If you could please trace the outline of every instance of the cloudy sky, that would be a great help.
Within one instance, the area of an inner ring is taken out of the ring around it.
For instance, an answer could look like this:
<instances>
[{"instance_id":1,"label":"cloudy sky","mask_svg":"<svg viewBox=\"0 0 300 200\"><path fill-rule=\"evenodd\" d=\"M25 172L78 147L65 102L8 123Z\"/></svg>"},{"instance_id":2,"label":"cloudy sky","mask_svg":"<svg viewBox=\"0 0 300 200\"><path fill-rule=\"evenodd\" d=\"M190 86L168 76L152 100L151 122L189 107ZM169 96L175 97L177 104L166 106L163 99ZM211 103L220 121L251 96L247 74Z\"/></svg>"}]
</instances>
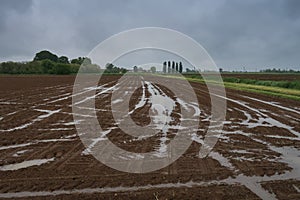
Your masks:
<instances>
[{"instance_id":1,"label":"cloudy sky","mask_svg":"<svg viewBox=\"0 0 300 200\"><path fill-rule=\"evenodd\" d=\"M71 58L87 55L96 45L110 36L119 32L138 27L162 27L177 30L193 38L204 47L219 66L229 70L241 70L243 65L247 70L257 70L268 67L275 67L300 69L300 0L224 0L208 1L192 0L187 1L163 0L132 0L106 1L88 0L84 1L76 0L53 0L49 1L37 0L0 0L0 61L15 60L21 61L26 60L31 60L36 52L45 49L49 50L59 55L66 55Z\"/></svg>"}]
</instances>

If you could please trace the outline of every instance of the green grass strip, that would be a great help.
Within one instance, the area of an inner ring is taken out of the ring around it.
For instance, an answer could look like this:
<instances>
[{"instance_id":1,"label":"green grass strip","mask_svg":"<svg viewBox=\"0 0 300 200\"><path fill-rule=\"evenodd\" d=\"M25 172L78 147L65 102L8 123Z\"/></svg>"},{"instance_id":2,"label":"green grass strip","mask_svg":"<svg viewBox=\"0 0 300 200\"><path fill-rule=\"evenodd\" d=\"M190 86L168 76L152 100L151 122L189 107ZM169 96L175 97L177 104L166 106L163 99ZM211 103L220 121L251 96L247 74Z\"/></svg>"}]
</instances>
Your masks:
<instances>
[{"instance_id":1,"label":"green grass strip","mask_svg":"<svg viewBox=\"0 0 300 200\"><path fill-rule=\"evenodd\" d=\"M263 94L271 96L274 96L289 99L300 101L300 90L294 89L283 88L270 86L256 85L247 84L243 83L239 83L223 82L226 89L227 88L234 89L236 90L245 91ZM205 81L201 78L193 78L185 77L185 79L192 82L205 83ZM160 75L165 77L172 78L184 79L184 77L180 76L164 75ZM214 81L208 81L208 83L216 84L220 84L218 82Z\"/></svg>"}]
</instances>

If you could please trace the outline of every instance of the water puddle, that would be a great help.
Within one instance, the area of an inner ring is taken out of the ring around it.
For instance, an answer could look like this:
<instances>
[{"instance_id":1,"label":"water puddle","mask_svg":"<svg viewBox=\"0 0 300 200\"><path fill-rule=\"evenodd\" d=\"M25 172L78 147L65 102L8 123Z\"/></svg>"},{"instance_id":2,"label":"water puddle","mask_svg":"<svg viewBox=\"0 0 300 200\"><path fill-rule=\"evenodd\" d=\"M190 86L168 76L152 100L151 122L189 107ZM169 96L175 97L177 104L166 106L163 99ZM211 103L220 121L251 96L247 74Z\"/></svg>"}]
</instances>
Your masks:
<instances>
[{"instance_id":1,"label":"water puddle","mask_svg":"<svg viewBox=\"0 0 300 200\"><path fill-rule=\"evenodd\" d=\"M13 145L4 146L0 146L0 150L4 150L17 148L29 146L41 143L58 142L74 141L76 139L77 135L75 133L74 135L62 137L63 138L52 139L36 140L35 140L31 142L19 144Z\"/></svg>"},{"instance_id":2,"label":"water puddle","mask_svg":"<svg viewBox=\"0 0 300 200\"><path fill-rule=\"evenodd\" d=\"M31 150L27 149L26 150L22 150L18 151L14 154L13 153L13 157L18 157L23 154Z\"/></svg>"},{"instance_id":3,"label":"water puddle","mask_svg":"<svg viewBox=\"0 0 300 200\"><path fill-rule=\"evenodd\" d=\"M41 165L55 160L55 158L50 158L52 159L38 159L26 161L24 161L20 163L6 165L0 166L0 171L10 171L26 168L33 166L39 166Z\"/></svg>"},{"instance_id":4,"label":"water puddle","mask_svg":"<svg viewBox=\"0 0 300 200\"><path fill-rule=\"evenodd\" d=\"M235 170L234 166L233 166L227 158L221 155L221 154L217 152L212 151L209 153L209 157L211 157L216 160L223 166L231 170Z\"/></svg>"},{"instance_id":5,"label":"water puddle","mask_svg":"<svg viewBox=\"0 0 300 200\"><path fill-rule=\"evenodd\" d=\"M293 185L294 189L299 193L300 193L300 190L297 186Z\"/></svg>"},{"instance_id":6,"label":"water puddle","mask_svg":"<svg viewBox=\"0 0 300 200\"><path fill-rule=\"evenodd\" d=\"M244 97L248 99L249 99L263 103L269 105L282 109L288 111L293 112L297 114L300 114L300 111L296 110L286 107L279 105L279 103L277 102L269 102L262 100L246 96L242 96Z\"/></svg>"},{"instance_id":7,"label":"water puddle","mask_svg":"<svg viewBox=\"0 0 300 200\"><path fill-rule=\"evenodd\" d=\"M108 129L110 130L103 131L101 132L100 137L90 139L91 141L91 142L88 147L85 147L87 148L83 151L82 151L81 155L88 155L92 154L92 150L98 142L109 139L105 136L108 134L114 129L115 129L114 127L112 128Z\"/></svg>"},{"instance_id":8,"label":"water puddle","mask_svg":"<svg viewBox=\"0 0 300 200\"><path fill-rule=\"evenodd\" d=\"M28 191L12 193L0 193L0 198L16 198L35 197L56 196L58 195L83 194L104 193L109 192L132 192L144 190L155 189L179 188L186 187L192 187L207 186L220 183L223 183L219 181L203 182L197 182L189 181L191 182L183 183L167 183L152 185L137 186L131 187L125 187L121 186L117 187L92 188L77 189L71 190L62 190L46 191L32 192Z\"/></svg>"},{"instance_id":9,"label":"water puddle","mask_svg":"<svg viewBox=\"0 0 300 200\"><path fill-rule=\"evenodd\" d=\"M34 109L37 111L42 112L46 112L46 114L41 115L37 117L30 122L23 124L13 128L4 130L0 130L0 132L11 132L17 130L18 130L26 128L35 123L41 121L46 118L47 118L56 113L58 113L62 110L61 109L55 110L50 110Z\"/></svg>"},{"instance_id":10,"label":"water puddle","mask_svg":"<svg viewBox=\"0 0 300 200\"><path fill-rule=\"evenodd\" d=\"M94 99L96 99L94 98L102 94L108 93L110 92L118 89L118 84L116 84L112 86L107 88L102 85L103 86L99 86L99 88L102 90L94 95L86 97L80 101L79 101L75 103L74 104L74 105L78 105L86 102L87 101ZM95 89L96 88L91 88L91 90ZM77 94L75 95L77 95L81 94L79 93ZM90 91L89 89L88 91Z\"/></svg>"}]
</instances>

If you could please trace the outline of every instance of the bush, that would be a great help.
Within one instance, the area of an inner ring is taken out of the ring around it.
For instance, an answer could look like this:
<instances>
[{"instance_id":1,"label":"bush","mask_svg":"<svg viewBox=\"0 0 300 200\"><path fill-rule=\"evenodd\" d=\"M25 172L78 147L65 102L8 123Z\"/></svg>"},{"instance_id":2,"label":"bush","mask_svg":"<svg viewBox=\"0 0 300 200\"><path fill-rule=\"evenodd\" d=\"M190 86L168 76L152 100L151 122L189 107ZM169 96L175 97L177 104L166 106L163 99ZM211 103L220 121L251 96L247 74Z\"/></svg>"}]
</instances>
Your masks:
<instances>
[{"instance_id":1,"label":"bush","mask_svg":"<svg viewBox=\"0 0 300 200\"><path fill-rule=\"evenodd\" d=\"M39 61L35 61L23 63L19 62L5 62L1 63L0 68L0 73L9 74L66 74L77 73L78 69L79 69L79 65L74 64L70 64L56 63L50 60L46 59L47 60Z\"/></svg>"},{"instance_id":2,"label":"bush","mask_svg":"<svg viewBox=\"0 0 300 200\"><path fill-rule=\"evenodd\" d=\"M48 73L52 73L54 71L55 63L53 61L46 59L48 60L44 60L41 62L42 72L48 74Z\"/></svg>"},{"instance_id":3,"label":"bush","mask_svg":"<svg viewBox=\"0 0 300 200\"><path fill-rule=\"evenodd\" d=\"M232 77L227 77L229 78L223 78L223 81L226 82L236 83L240 83L240 79Z\"/></svg>"},{"instance_id":4,"label":"bush","mask_svg":"<svg viewBox=\"0 0 300 200\"><path fill-rule=\"evenodd\" d=\"M68 64L58 63L56 64L55 64L50 73L52 74L56 74L61 75L71 74L71 70Z\"/></svg>"},{"instance_id":5,"label":"bush","mask_svg":"<svg viewBox=\"0 0 300 200\"><path fill-rule=\"evenodd\" d=\"M256 85L267 86L278 87L282 88L295 89L300 89L300 81L278 81L264 80L246 79L241 79L233 77L225 77L227 78L223 78L223 80L224 82L239 83Z\"/></svg>"}]
</instances>

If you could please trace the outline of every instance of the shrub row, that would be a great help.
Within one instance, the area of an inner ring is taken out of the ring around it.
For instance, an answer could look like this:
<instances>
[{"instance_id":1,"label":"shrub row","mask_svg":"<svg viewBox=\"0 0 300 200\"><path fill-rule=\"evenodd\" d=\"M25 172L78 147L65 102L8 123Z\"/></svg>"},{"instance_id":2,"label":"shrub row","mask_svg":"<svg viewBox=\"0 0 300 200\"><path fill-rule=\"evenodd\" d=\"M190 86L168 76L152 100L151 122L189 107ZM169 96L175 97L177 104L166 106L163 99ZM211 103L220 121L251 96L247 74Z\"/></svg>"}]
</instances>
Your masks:
<instances>
[{"instance_id":1,"label":"shrub row","mask_svg":"<svg viewBox=\"0 0 300 200\"><path fill-rule=\"evenodd\" d=\"M229 78L223 78L223 80L224 82L239 83L249 84L256 85L268 86L284 88L293 89L299 89L300 91L300 81L279 81L263 80L247 79L243 79L231 77L227 77Z\"/></svg>"}]
</instances>

